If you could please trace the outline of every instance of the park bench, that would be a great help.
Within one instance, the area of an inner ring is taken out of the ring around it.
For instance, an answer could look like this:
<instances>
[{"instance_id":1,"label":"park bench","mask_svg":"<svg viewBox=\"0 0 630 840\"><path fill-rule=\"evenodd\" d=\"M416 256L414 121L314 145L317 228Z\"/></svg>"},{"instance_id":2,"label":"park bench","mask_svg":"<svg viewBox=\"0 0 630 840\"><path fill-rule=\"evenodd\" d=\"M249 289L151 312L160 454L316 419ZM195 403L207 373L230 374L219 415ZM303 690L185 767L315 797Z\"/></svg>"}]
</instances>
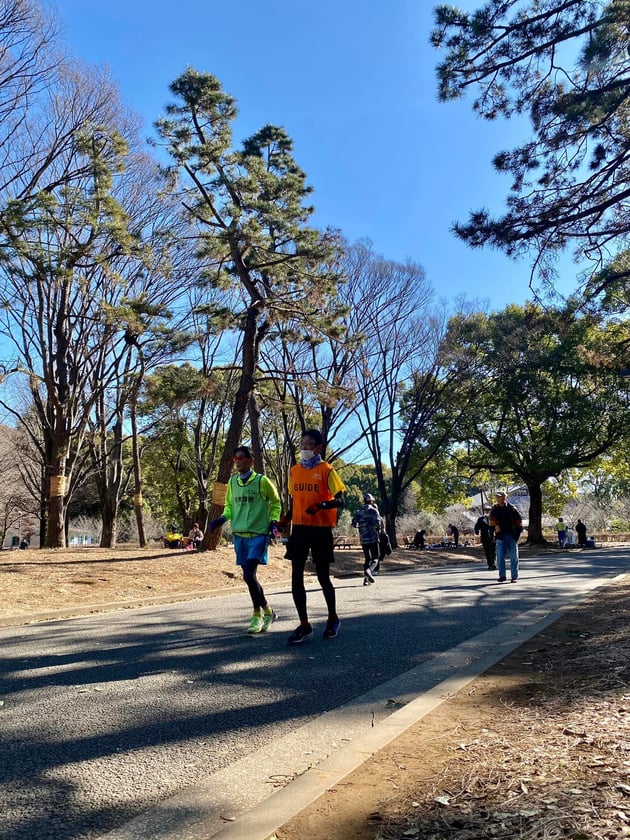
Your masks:
<instances>
[{"instance_id":1,"label":"park bench","mask_svg":"<svg viewBox=\"0 0 630 840\"><path fill-rule=\"evenodd\" d=\"M360 547L360 543L357 539L350 537L342 536L338 536L334 538L333 548L341 550L347 549L348 550L355 549Z\"/></svg>"}]
</instances>

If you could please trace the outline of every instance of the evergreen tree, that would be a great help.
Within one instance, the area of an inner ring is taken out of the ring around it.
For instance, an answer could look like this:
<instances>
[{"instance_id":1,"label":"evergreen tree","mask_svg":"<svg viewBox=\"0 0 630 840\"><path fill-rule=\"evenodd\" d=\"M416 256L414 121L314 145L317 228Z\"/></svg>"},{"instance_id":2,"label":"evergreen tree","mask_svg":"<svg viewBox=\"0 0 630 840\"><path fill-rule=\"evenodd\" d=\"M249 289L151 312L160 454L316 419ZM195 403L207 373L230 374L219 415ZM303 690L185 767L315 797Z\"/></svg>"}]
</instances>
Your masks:
<instances>
[{"instance_id":1,"label":"evergreen tree","mask_svg":"<svg viewBox=\"0 0 630 840\"><path fill-rule=\"evenodd\" d=\"M630 280L630 258L627 245L630 232L630 0L491 0L470 14L446 4L436 7L432 43L446 54L438 68L439 94L442 101L462 97L469 89L475 91L474 110L485 119L529 114L532 137L516 149L499 152L494 159L495 170L513 176L505 214L494 219L486 209L473 212L467 224L456 224L455 233L473 247L494 246L511 255L534 252L535 266L543 277L553 281L555 256L567 246L573 247L576 260L589 266L587 293L594 296L612 285L625 290L626 302Z\"/></svg>"},{"instance_id":2,"label":"evergreen tree","mask_svg":"<svg viewBox=\"0 0 630 840\"><path fill-rule=\"evenodd\" d=\"M304 203L311 191L305 175L292 158L292 142L283 128L267 125L244 142L240 150L232 147L232 124L237 114L235 100L222 90L216 77L189 69L169 87L178 101L166 107L166 116L156 123L157 131L173 162L172 174L178 178L178 188L185 207L199 229L199 254L206 262L206 282L224 289L233 312L233 326L240 330L241 346L240 377L223 454L219 465L210 516L218 516L222 509L222 489L232 473L232 451L240 442L245 417L256 418L254 389L261 346L273 325L296 316L318 332L339 332L337 304L334 297L337 274L324 267L336 248L337 238L331 233L322 234L306 224L314 209Z\"/></svg>"}]
</instances>

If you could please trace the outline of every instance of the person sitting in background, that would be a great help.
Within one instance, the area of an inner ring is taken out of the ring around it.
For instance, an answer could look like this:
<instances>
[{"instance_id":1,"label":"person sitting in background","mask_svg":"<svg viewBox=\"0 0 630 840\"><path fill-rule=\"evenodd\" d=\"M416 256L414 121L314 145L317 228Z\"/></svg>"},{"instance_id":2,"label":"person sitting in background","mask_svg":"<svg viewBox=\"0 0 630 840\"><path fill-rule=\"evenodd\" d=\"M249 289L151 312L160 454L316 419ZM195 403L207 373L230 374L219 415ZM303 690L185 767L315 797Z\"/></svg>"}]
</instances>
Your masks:
<instances>
[{"instance_id":1,"label":"person sitting in background","mask_svg":"<svg viewBox=\"0 0 630 840\"><path fill-rule=\"evenodd\" d=\"M165 535L164 540L164 546L167 548L181 548L182 544L182 538L183 536L180 532L176 531L175 526L171 526L169 532Z\"/></svg>"},{"instance_id":2,"label":"person sitting in background","mask_svg":"<svg viewBox=\"0 0 630 840\"><path fill-rule=\"evenodd\" d=\"M189 533L189 544L193 549L198 549L201 544L203 540L204 534L200 529L198 523L194 523L193 527Z\"/></svg>"},{"instance_id":3,"label":"person sitting in background","mask_svg":"<svg viewBox=\"0 0 630 840\"><path fill-rule=\"evenodd\" d=\"M426 549L426 544L425 539L426 529L421 530L417 531L411 544L410 547L420 549Z\"/></svg>"}]
</instances>

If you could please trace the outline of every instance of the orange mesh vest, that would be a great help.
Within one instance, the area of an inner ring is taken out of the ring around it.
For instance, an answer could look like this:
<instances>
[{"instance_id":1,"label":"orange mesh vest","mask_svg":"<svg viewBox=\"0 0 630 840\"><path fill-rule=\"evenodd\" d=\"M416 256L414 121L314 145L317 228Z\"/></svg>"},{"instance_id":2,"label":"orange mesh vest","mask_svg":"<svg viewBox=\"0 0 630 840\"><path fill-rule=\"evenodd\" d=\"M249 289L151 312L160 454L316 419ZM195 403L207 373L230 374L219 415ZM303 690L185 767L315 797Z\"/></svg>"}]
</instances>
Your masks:
<instances>
[{"instance_id":1,"label":"orange mesh vest","mask_svg":"<svg viewBox=\"0 0 630 840\"><path fill-rule=\"evenodd\" d=\"M312 516L305 512L307 508L317 502L328 501L332 500L336 494L345 488L334 469L327 462L323 461L311 469L306 469L300 465L293 466L290 471L289 492L293 499L292 508L292 522L297 525L310 525L334 527L337 523L337 509L321 510Z\"/></svg>"}]
</instances>

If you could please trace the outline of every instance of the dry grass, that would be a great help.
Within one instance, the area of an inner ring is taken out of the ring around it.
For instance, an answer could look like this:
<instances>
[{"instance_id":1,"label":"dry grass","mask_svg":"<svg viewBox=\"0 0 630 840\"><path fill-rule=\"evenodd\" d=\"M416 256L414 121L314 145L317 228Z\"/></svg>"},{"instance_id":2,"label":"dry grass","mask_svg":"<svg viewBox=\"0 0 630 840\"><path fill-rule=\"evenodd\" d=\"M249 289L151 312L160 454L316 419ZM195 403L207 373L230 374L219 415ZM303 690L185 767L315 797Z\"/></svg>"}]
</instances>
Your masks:
<instances>
[{"instance_id":1,"label":"dry grass","mask_svg":"<svg viewBox=\"0 0 630 840\"><path fill-rule=\"evenodd\" d=\"M0 555L0 589L2 596L0 607L0 620L47 610L61 610L67 615L111 609L111 604L134 606L166 599L178 600L224 593L226 589L243 589L240 571L236 566L233 549L228 545L211 552L200 552L166 549L155 545L144 549L131 545L124 545L112 550L93 547L52 550L3 551ZM462 550L456 554L445 552L418 552L399 549L386 561L389 571L481 561L480 549ZM261 580L268 585L286 583L290 578L290 565L285 559L283 546L270 546L270 564L259 572ZM339 577L362 575L363 553L359 550L337 551L333 573ZM314 571L308 564L307 573Z\"/></svg>"},{"instance_id":2,"label":"dry grass","mask_svg":"<svg viewBox=\"0 0 630 840\"><path fill-rule=\"evenodd\" d=\"M276 840L444 840L619 840L630 836L630 640L627 628L630 611L630 578L626 578L600 591L454 695L276 832Z\"/></svg>"}]
</instances>

